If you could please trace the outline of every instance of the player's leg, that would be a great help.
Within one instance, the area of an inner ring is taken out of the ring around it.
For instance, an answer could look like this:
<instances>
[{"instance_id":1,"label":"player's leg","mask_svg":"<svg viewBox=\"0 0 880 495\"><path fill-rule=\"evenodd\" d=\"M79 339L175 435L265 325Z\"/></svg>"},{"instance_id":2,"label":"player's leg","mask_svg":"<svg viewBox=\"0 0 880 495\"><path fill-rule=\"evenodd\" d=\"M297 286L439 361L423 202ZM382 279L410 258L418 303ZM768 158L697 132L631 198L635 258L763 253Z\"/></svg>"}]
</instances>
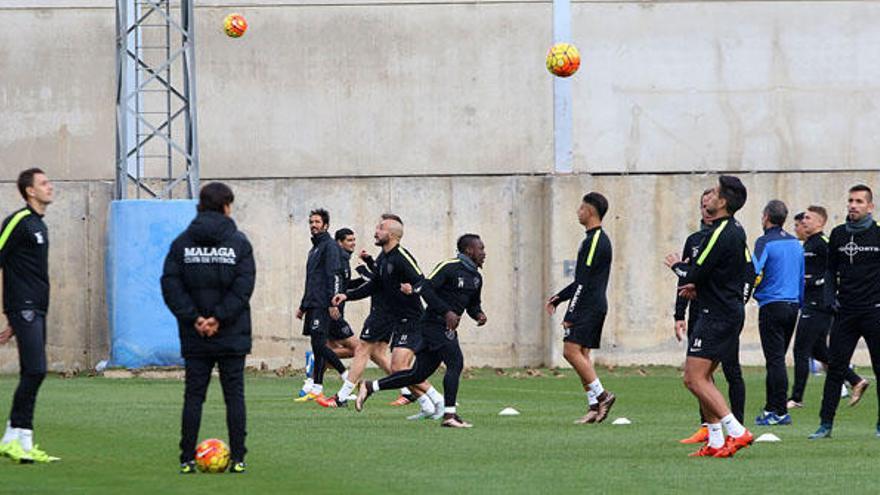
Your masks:
<instances>
[{"instance_id":1,"label":"player's leg","mask_svg":"<svg viewBox=\"0 0 880 495\"><path fill-rule=\"evenodd\" d=\"M358 411L362 410L364 403L370 395L381 390L387 390L410 386L422 382L429 376L434 373L439 366L441 361L439 354L426 349L424 349L417 354L414 367L409 369L398 371L379 380L362 382L359 390L358 397L355 406Z\"/></svg>"},{"instance_id":2,"label":"player's leg","mask_svg":"<svg viewBox=\"0 0 880 495\"><path fill-rule=\"evenodd\" d=\"M793 351L794 361L794 382L787 406L787 408L798 407L803 407L803 398L806 384L809 377L809 358L813 356L817 347L821 345L821 338L826 332L826 327L830 322L830 318L823 313L815 312L806 309L801 312L796 331ZM827 353L820 350L819 352L827 361Z\"/></svg>"},{"instance_id":3,"label":"player's leg","mask_svg":"<svg viewBox=\"0 0 880 495\"><path fill-rule=\"evenodd\" d=\"M457 414L457 396L460 382L460 378L464 365L464 360L463 355L457 337L439 349L439 356L446 366L446 371L444 377L444 402L442 427L461 428L469 428L473 425L465 421Z\"/></svg>"},{"instance_id":4,"label":"player's leg","mask_svg":"<svg viewBox=\"0 0 880 495\"><path fill-rule=\"evenodd\" d=\"M744 420L744 411L746 399L746 389L739 358L739 339L737 339L735 351L732 352L721 361L721 367L728 385L728 396L730 403L730 409L735 418L742 424Z\"/></svg>"},{"instance_id":5,"label":"player's leg","mask_svg":"<svg viewBox=\"0 0 880 495\"><path fill-rule=\"evenodd\" d=\"M38 392L47 372L45 348L46 336L46 324L45 315L32 310L24 311L11 312L7 315L10 325L14 328L19 357L19 382L14 394L8 429L11 438L3 452L17 462L51 462L59 459L50 456L35 447L33 419Z\"/></svg>"},{"instance_id":6,"label":"player's leg","mask_svg":"<svg viewBox=\"0 0 880 495\"><path fill-rule=\"evenodd\" d=\"M762 349L765 360L766 375L765 380L765 404L761 413L755 419L756 424L762 425L790 424L790 416L786 418L787 373L785 365L785 351L786 347L785 334L785 311L787 304L782 302L776 302L763 305L759 311L759 331Z\"/></svg>"},{"instance_id":7,"label":"player's leg","mask_svg":"<svg viewBox=\"0 0 880 495\"><path fill-rule=\"evenodd\" d=\"M848 366L860 337L859 321L864 315L839 314L835 319L830 335L829 360L827 373L823 391L822 405L820 412L820 428L808 438L812 439L829 438L840 399L840 392Z\"/></svg>"},{"instance_id":8,"label":"player's leg","mask_svg":"<svg viewBox=\"0 0 880 495\"><path fill-rule=\"evenodd\" d=\"M226 408L226 420L231 452L231 472L243 472L245 455L247 451L245 446L246 430L246 413L244 388L245 384L244 376L245 356L228 356L218 359L219 374Z\"/></svg>"},{"instance_id":9,"label":"player's leg","mask_svg":"<svg viewBox=\"0 0 880 495\"><path fill-rule=\"evenodd\" d=\"M598 379L589 354L582 351L583 347L578 343L573 341L563 341L563 356L575 371L579 378L586 395L587 401L587 414L575 421L576 424L586 424L595 422L598 412L598 401L595 394L589 385Z\"/></svg>"},{"instance_id":10,"label":"player's leg","mask_svg":"<svg viewBox=\"0 0 880 495\"><path fill-rule=\"evenodd\" d=\"M185 358L185 380L184 403L182 414L180 449L181 472L190 472L190 468L194 467L195 451L201 420L202 410L215 361L212 357L193 356Z\"/></svg>"},{"instance_id":11,"label":"player's leg","mask_svg":"<svg viewBox=\"0 0 880 495\"><path fill-rule=\"evenodd\" d=\"M870 357L875 378L880 384L880 329L876 325L876 318L871 318L872 321L863 323L862 328L862 334L869 352ZM878 417L875 431L877 436L880 436L880 387L877 387L878 405Z\"/></svg>"},{"instance_id":12,"label":"player's leg","mask_svg":"<svg viewBox=\"0 0 880 495\"><path fill-rule=\"evenodd\" d=\"M381 346L384 348L383 342L362 339L358 341L350 368L343 380L343 384L337 393L331 397L327 397L315 400L318 404L324 407L344 407L348 398L354 390L357 382L361 379L367 364L371 358L376 359L373 355L377 346Z\"/></svg>"}]
</instances>

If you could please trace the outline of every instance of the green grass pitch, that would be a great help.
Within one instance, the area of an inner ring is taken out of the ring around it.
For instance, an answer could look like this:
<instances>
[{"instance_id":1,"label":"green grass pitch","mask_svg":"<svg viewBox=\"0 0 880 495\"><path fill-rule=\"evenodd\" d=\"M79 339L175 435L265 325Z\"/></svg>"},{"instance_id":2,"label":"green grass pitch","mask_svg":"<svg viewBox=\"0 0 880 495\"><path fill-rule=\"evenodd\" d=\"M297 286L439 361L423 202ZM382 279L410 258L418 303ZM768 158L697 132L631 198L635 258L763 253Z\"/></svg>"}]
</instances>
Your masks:
<instances>
[{"instance_id":1,"label":"green grass pitch","mask_svg":"<svg viewBox=\"0 0 880 495\"><path fill-rule=\"evenodd\" d=\"M678 369L649 367L600 370L604 385L619 397L606 424L577 426L571 422L584 413L584 399L572 370L543 371L537 377L515 369L500 375L493 370L474 370L461 386L459 414L476 425L472 430L444 430L435 422L406 422L404 415L416 413L416 406L396 408L385 405L396 396L388 391L372 397L363 413L350 409L325 410L314 404L293 404L292 395L302 379L249 376L246 388L248 411L248 474L177 475L178 436L183 384L175 380L83 378L64 379L51 375L44 384L37 404L37 443L64 461L51 465L18 465L0 458L0 493L145 493L154 494L233 493L377 493L498 494L617 493L826 493L844 489L848 494L880 492L876 469L880 453L880 441L874 434L877 412L876 394L873 386L857 408L849 408L842 400L833 440L809 441L805 437L815 429L823 379L812 376L807 390L807 407L793 412L793 426L762 428L751 425L764 400L763 370L747 369L747 425L757 435L770 431L782 438L782 443L758 443L732 459L696 459L686 457L695 448L677 444L678 439L691 433L697 421L695 402L682 386ZM222 397L217 378L213 379L205 407L200 438L226 437ZM0 377L0 411L7 412L17 377ZM500 417L496 414L507 405L520 410L520 417ZM614 426L611 419L629 417L631 426ZM328 389L335 392L338 382L328 379ZM434 383L440 388L443 376L434 375Z\"/></svg>"}]
</instances>

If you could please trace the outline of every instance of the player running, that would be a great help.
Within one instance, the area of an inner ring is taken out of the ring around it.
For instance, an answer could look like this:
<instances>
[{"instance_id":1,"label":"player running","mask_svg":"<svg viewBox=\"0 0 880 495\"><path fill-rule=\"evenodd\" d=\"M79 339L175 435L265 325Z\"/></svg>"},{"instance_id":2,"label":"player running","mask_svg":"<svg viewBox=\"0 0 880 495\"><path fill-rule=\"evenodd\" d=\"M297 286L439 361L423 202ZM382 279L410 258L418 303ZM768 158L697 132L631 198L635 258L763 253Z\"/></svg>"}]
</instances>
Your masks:
<instances>
[{"instance_id":1,"label":"player running","mask_svg":"<svg viewBox=\"0 0 880 495\"><path fill-rule=\"evenodd\" d=\"M684 263L676 252L666 256L665 262L681 280L680 295L697 300L701 314L689 338L684 379L685 385L697 397L708 424L709 435L707 444L690 456L729 457L753 442L753 436L732 413L724 398L716 387L712 376L719 363L738 351L738 339L744 323L744 287L750 288L755 276L746 242L745 232L733 216L746 202L747 190L738 178L730 176L720 176L718 185L706 199L707 219L712 222L712 229L701 247L697 258ZM722 425L727 429L728 435L725 440Z\"/></svg>"},{"instance_id":2,"label":"player running","mask_svg":"<svg viewBox=\"0 0 880 495\"><path fill-rule=\"evenodd\" d=\"M473 425L465 421L457 414L456 402L461 373L463 369L463 356L458 339L457 329L464 311L476 321L478 326L485 325L487 318L481 307L482 276L479 272L485 259L485 247L479 236L474 234L465 234L457 240L458 257L440 263L426 280L414 287L414 291L422 296L427 304L427 309L418 323L423 342L422 346L415 356L415 364L412 368L394 373L379 380L361 383L355 407L360 412L366 400L375 392L421 383L433 374L442 362L447 368L444 379L444 402L442 427L459 428L469 428Z\"/></svg>"},{"instance_id":3,"label":"player running","mask_svg":"<svg viewBox=\"0 0 880 495\"><path fill-rule=\"evenodd\" d=\"M591 192L584 196L577 212L578 221L586 230L586 236L578 251L574 281L558 293L550 297L544 307L551 316L563 301L570 301L563 320L564 336L563 356L572 366L580 378L587 397L588 407L586 415L575 421L575 424L599 423L605 420L616 399L613 393L604 389L594 367L591 350L600 348L602 330L607 310L606 292L612 258L612 247L609 239L602 229L602 220L608 209L607 199L601 193Z\"/></svg>"}]
</instances>

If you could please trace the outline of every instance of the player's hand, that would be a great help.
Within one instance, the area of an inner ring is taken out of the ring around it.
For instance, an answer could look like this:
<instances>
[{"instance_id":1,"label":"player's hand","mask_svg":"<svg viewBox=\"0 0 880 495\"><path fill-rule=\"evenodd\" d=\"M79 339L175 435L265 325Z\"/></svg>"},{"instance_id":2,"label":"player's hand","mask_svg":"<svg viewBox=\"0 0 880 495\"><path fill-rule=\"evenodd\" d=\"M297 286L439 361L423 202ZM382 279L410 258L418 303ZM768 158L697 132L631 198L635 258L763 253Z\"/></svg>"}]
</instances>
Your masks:
<instances>
[{"instance_id":1,"label":"player's hand","mask_svg":"<svg viewBox=\"0 0 880 495\"><path fill-rule=\"evenodd\" d=\"M13 330L12 326L7 324L5 328L0 334L0 345L4 345L11 339L14 334L14 330Z\"/></svg>"},{"instance_id":2,"label":"player's hand","mask_svg":"<svg viewBox=\"0 0 880 495\"><path fill-rule=\"evenodd\" d=\"M413 292L413 288L411 284L407 283L404 283L400 284L400 291L405 294L410 296Z\"/></svg>"},{"instance_id":3,"label":"player's hand","mask_svg":"<svg viewBox=\"0 0 880 495\"><path fill-rule=\"evenodd\" d=\"M461 317L452 311L448 311L445 316L446 323L447 329L452 330L456 330L459 325Z\"/></svg>"},{"instance_id":4,"label":"player's hand","mask_svg":"<svg viewBox=\"0 0 880 495\"><path fill-rule=\"evenodd\" d=\"M568 321L563 321L562 323L562 327L565 329L571 328L573 327L573 323Z\"/></svg>"},{"instance_id":5,"label":"player's hand","mask_svg":"<svg viewBox=\"0 0 880 495\"><path fill-rule=\"evenodd\" d=\"M676 320L674 327L675 332L675 336L678 342L682 341L686 334L686 322L683 320Z\"/></svg>"},{"instance_id":6,"label":"player's hand","mask_svg":"<svg viewBox=\"0 0 880 495\"><path fill-rule=\"evenodd\" d=\"M297 309L295 316L297 319L302 320L302 319L304 315L304 311L301 309Z\"/></svg>"},{"instance_id":7,"label":"player's hand","mask_svg":"<svg viewBox=\"0 0 880 495\"><path fill-rule=\"evenodd\" d=\"M344 294L339 293L341 294L337 294L332 298L331 302L332 306L337 307L345 301L347 300L347 296Z\"/></svg>"},{"instance_id":8,"label":"player's hand","mask_svg":"<svg viewBox=\"0 0 880 495\"><path fill-rule=\"evenodd\" d=\"M484 326L487 322L487 316L483 313L482 312L477 315L476 320L477 326Z\"/></svg>"},{"instance_id":9,"label":"player's hand","mask_svg":"<svg viewBox=\"0 0 880 495\"><path fill-rule=\"evenodd\" d=\"M692 284L687 284L678 288L679 290L678 295L687 299L692 300L696 299L697 295L695 284L691 283Z\"/></svg>"},{"instance_id":10,"label":"player's hand","mask_svg":"<svg viewBox=\"0 0 880 495\"><path fill-rule=\"evenodd\" d=\"M366 249L362 249L358 255L360 259L366 263L370 263L369 262L372 258L372 256L368 253Z\"/></svg>"},{"instance_id":11,"label":"player's hand","mask_svg":"<svg viewBox=\"0 0 880 495\"><path fill-rule=\"evenodd\" d=\"M338 307L333 306L329 308L329 315L332 320L336 321L340 319L341 317L341 313Z\"/></svg>"},{"instance_id":12,"label":"player's hand","mask_svg":"<svg viewBox=\"0 0 880 495\"><path fill-rule=\"evenodd\" d=\"M669 268L671 268L676 264L681 262L681 256L677 253L671 253L667 255L664 260L664 264Z\"/></svg>"},{"instance_id":13,"label":"player's hand","mask_svg":"<svg viewBox=\"0 0 880 495\"><path fill-rule=\"evenodd\" d=\"M212 337L218 333L219 329L219 322L215 317L211 317L206 320L204 325L207 338L208 337Z\"/></svg>"},{"instance_id":14,"label":"player's hand","mask_svg":"<svg viewBox=\"0 0 880 495\"><path fill-rule=\"evenodd\" d=\"M556 303L559 299L559 297L555 295L550 297L545 305L546 310L549 315L553 315L555 313L556 309Z\"/></svg>"},{"instance_id":15,"label":"player's hand","mask_svg":"<svg viewBox=\"0 0 880 495\"><path fill-rule=\"evenodd\" d=\"M200 336L205 337L207 336L206 323L207 319L201 316L198 316L194 323L194 327L196 331Z\"/></svg>"}]
</instances>

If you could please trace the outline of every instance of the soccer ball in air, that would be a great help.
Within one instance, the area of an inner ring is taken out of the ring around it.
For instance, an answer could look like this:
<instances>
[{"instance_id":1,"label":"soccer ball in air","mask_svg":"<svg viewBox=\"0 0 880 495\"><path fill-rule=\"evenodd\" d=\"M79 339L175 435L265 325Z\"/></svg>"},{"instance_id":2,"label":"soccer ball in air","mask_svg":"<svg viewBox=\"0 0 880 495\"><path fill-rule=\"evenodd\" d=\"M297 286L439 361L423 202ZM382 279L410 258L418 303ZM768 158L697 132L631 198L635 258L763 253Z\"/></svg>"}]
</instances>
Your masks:
<instances>
[{"instance_id":1,"label":"soccer ball in air","mask_svg":"<svg viewBox=\"0 0 880 495\"><path fill-rule=\"evenodd\" d=\"M549 71L556 76L561 77L569 77L576 73L580 64L580 53L574 45L567 43L557 43L551 47L546 56L546 66Z\"/></svg>"},{"instance_id":2,"label":"soccer ball in air","mask_svg":"<svg viewBox=\"0 0 880 495\"><path fill-rule=\"evenodd\" d=\"M248 23L242 15L237 13L231 13L224 18L224 32L229 36L235 38L241 37L244 34L248 27Z\"/></svg>"},{"instance_id":3,"label":"soccer ball in air","mask_svg":"<svg viewBox=\"0 0 880 495\"><path fill-rule=\"evenodd\" d=\"M203 441L197 446L195 459L198 470L205 473L217 473L224 472L227 468L230 462L230 453L228 447L222 440L216 439L208 439Z\"/></svg>"}]
</instances>

